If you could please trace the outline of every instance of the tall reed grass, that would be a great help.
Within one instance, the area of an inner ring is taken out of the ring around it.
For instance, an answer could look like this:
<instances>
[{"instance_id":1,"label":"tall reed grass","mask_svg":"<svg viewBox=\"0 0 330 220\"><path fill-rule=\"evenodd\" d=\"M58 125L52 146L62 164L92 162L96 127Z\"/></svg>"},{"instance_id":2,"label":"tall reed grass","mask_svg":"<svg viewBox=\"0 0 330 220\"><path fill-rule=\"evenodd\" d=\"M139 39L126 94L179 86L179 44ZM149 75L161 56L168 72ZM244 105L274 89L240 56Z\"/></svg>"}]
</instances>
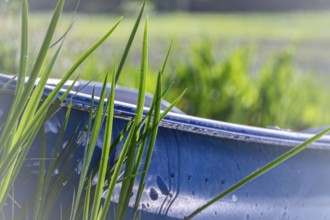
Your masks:
<instances>
[{"instance_id":1,"label":"tall reed grass","mask_svg":"<svg viewBox=\"0 0 330 220\"><path fill-rule=\"evenodd\" d=\"M138 28L144 9L143 5L135 23L118 67L112 75L110 93L106 95L106 89L109 73L105 76L103 86L98 105L94 108L94 97L91 101L88 121L83 130L75 132L78 136L76 143L71 146L67 144L64 149L60 150L71 112L71 103L69 104L64 122L50 163L46 163L47 140L45 135L44 124L61 106L68 96L76 79L63 95L59 95L60 90L81 64L110 36L120 23L120 18L104 36L93 45L75 62L48 96L43 98L43 92L71 26L67 30L59 40L53 38L64 4L64 0L58 2L45 37L31 72L27 73L28 53L28 1L24 0L22 4L21 52L19 70L16 81L16 89L11 108L1 128L0 165L1 181L0 198L0 209L5 216L17 219L21 218L48 219L55 217L67 219L107 219L110 214L110 206L115 187L119 181L122 185L119 202L114 215L116 219L124 219L126 214L136 176L142 172L141 182L139 191L141 195L156 138L159 122L181 98L176 99L161 115L160 106L163 94L161 85L163 69L159 73L153 102L147 115L143 116L146 81L146 74L148 63L148 24L146 19L144 30L139 92L136 115L115 141L111 140L113 125L115 88ZM39 132L40 138L40 157L38 178L36 191L33 197L14 211L8 213L4 207L10 200L14 201L13 211L17 203L15 199L13 185L24 163L27 154L31 147L37 147L32 144ZM71 198L66 204L69 208L58 214L57 205L58 197L72 178L75 169L69 167L72 162L77 169L78 163L70 160L78 146L85 137L84 157L80 161L78 186L72 193ZM103 125L105 125L102 155L97 170L90 172L91 162L95 147ZM108 158L121 141L124 141L121 152L114 164L109 164ZM44 63L51 47L57 47L56 51L52 56L49 63ZM140 197L136 197L135 207L139 207ZM91 181L97 177L98 180L96 184L91 185ZM60 174L55 177L53 175L56 170ZM125 170L124 176L120 176L123 168ZM141 158L143 154L147 154L146 159ZM29 77L25 84L25 76ZM145 164L141 171L141 163ZM147 138L151 138L147 145ZM38 76L40 80L36 83ZM137 149L138 154L134 155ZM56 44L52 44L55 39Z\"/></svg>"}]
</instances>

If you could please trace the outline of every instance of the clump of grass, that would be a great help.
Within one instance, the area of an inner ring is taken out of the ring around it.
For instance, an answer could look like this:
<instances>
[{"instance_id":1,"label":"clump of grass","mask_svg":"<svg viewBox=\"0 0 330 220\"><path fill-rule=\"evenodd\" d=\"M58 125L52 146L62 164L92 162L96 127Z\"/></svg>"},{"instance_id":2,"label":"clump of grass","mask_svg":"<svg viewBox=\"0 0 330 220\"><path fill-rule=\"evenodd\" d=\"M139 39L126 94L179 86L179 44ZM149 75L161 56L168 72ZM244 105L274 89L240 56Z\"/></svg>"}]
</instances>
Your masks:
<instances>
[{"instance_id":1,"label":"clump of grass","mask_svg":"<svg viewBox=\"0 0 330 220\"><path fill-rule=\"evenodd\" d=\"M47 81L58 57L68 31L58 41L58 48L50 60L49 64L44 64L50 48L57 44L51 44L56 27L64 4L63 0L58 2L41 48L31 72L28 74L27 67L28 43L28 7L27 0L24 0L22 6L22 22L21 57L14 98L10 111L4 124L1 128L1 139L0 154L1 158L0 169L1 173L0 210L3 211L4 205L7 201L16 199L10 196L12 188L34 139L40 133L40 161L37 187L34 196L21 207L21 211L11 213L11 218L25 218L32 215L34 219L49 219L54 211L58 213L57 201L66 184L70 182L78 164L82 164L78 183L73 183L77 188L71 195L72 199L66 203L70 208L65 209L58 217L68 219L107 219L110 214L110 206L115 187L118 182L122 183L119 201L114 215L116 219L123 219L126 215L136 176L142 173L141 183L139 190L140 195L144 189L145 179L156 139L159 121L170 111L182 96L177 99L161 114L160 107L163 94L161 85L164 66L159 73L154 98L148 114L144 116L144 101L146 86L146 75L148 63L148 23L146 19L144 30L139 91L136 114L116 139L112 142L112 134L114 115L114 105L115 87L123 68L139 25L145 5L143 4L130 36L118 67L112 75L110 94L106 94L108 75L106 75L97 107L94 108L94 95L91 100L88 123L83 126L83 130L78 130L74 133L77 137L74 143L74 138L60 150L71 112L71 102L67 107L65 119L58 137L51 162L46 164L46 156L47 142L44 129L44 125L51 116L56 112L67 97L75 82L66 91L63 95L59 96L59 91L74 72L113 32L119 24L121 19L98 41L85 52L72 66L63 77L60 82L47 97L42 97ZM95 170L91 171L91 162L98 138L103 125L105 126L101 159ZM80 162L71 161L77 148L86 137L83 157ZM119 155L114 164L109 164L108 158L122 140L124 143ZM135 206L139 208L140 196L135 200ZM54 178L52 174L58 169L59 174ZM23 82L27 74L29 78L27 83ZM36 80L38 76L42 77L36 86ZM124 176L120 176L125 163ZM90 184L97 177L97 184ZM144 161L142 157L145 153L147 156ZM145 164L141 171L141 163ZM75 164L71 169L70 164ZM137 214L137 208L133 214Z\"/></svg>"}]
</instances>

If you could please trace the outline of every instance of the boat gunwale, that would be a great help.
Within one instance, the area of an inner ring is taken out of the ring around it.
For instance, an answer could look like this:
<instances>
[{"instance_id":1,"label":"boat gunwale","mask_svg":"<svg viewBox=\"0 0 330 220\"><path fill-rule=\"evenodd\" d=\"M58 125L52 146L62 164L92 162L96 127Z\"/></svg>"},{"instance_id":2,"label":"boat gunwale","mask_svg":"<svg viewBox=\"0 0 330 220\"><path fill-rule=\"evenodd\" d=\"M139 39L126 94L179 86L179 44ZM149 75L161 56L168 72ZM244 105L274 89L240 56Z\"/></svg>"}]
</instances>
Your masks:
<instances>
[{"instance_id":1,"label":"boat gunwale","mask_svg":"<svg viewBox=\"0 0 330 220\"><path fill-rule=\"evenodd\" d=\"M279 130L238 124L213 120L177 113L169 112L159 124L162 127L204 135L241 141L252 143L268 144L291 147L295 146L314 136L313 134L283 130ZM91 95L84 93L74 91L70 91L66 99L62 104L63 107L68 107L70 100L72 100L72 108L83 111L89 111L90 105ZM119 101L115 101L114 105L115 107L114 117L129 120L135 115L136 105ZM310 146L309 148L318 149L330 150L330 135L326 135ZM4 85L12 78L6 75L0 74L0 86ZM6 93L14 94L15 84L15 80L8 88L1 90ZM55 87L47 85L42 96L47 97ZM95 95L94 99L95 101L94 106L97 106L99 101L99 97ZM59 93L59 97L66 92L66 89L61 89ZM144 107L144 115L149 111L149 107Z\"/></svg>"}]
</instances>

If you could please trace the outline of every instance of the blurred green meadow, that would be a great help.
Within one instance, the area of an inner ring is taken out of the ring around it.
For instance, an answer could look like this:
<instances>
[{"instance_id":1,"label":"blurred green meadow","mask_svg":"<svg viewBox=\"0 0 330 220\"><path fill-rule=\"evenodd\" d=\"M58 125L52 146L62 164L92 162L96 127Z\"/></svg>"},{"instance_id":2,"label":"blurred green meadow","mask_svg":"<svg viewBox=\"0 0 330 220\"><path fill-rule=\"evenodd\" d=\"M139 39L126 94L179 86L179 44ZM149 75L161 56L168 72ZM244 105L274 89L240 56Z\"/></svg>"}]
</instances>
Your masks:
<instances>
[{"instance_id":1,"label":"blurred green meadow","mask_svg":"<svg viewBox=\"0 0 330 220\"><path fill-rule=\"evenodd\" d=\"M148 71L149 91L153 91L158 70L172 42L169 64L165 72L164 80L170 88L165 96L171 101L185 88L189 89L178 107L188 114L230 122L258 126L278 126L295 130L330 124L330 106L328 99L330 76L328 72L330 65L328 58L330 54L330 30L326 21L330 21L330 12L256 13L192 14L186 13L157 14L149 11L149 61L150 67ZM59 78L78 56L111 27L120 16L114 14L79 14L67 13L62 17L56 37L60 38L73 19L74 23L64 45L53 76ZM128 13L112 37L77 71L81 79L102 81L99 77L106 72L111 72L114 66L119 64L119 60L134 22L135 13ZM19 18L13 12L0 14L0 20L4 31L0 36L0 73L16 74L19 46ZM31 13L30 20L30 47L32 57L36 55L50 18L48 13ZM119 82L120 85L137 88L140 55L141 45L135 42L129 58L130 62L126 67ZM34 63L29 63L30 69ZM136 39L139 43L142 39Z\"/></svg>"}]
</instances>

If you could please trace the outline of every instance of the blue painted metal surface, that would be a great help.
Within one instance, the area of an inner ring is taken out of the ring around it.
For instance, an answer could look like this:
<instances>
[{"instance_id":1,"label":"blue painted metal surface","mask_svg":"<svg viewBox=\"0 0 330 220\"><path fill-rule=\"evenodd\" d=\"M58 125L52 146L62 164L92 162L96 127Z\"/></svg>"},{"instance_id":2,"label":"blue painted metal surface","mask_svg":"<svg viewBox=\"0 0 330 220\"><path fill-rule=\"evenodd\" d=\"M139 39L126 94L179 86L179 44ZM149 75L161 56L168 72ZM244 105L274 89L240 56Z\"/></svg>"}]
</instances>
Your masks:
<instances>
[{"instance_id":1,"label":"blue painted metal surface","mask_svg":"<svg viewBox=\"0 0 330 220\"><path fill-rule=\"evenodd\" d=\"M203 119L181 114L171 113L162 122L160 128L149 172L147 178L146 188L142 196L142 219L181 219L222 191L273 159L310 137L309 134L245 126ZM220 201L211 206L195 218L197 219L330 219L330 137L326 136L309 148ZM89 107L90 94L79 94L73 97L74 108L65 137L64 142L68 141L76 127L86 122L88 115L84 109ZM16 194L24 198L28 197L31 191L27 191L26 187L33 187L37 180L38 162L27 160L16 184ZM66 113L66 109L64 105L46 125L46 132L49 151L46 156L50 156ZM115 106L115 117L113 136L116 137L127 122L134 114L135 110L134 105L116 101ZM8 91L0 93L0 121L4 120L12 99L12 92ZM38 139L27 157L37 157L39 153ZM100 157L101 148L99 143L92 162L95 165ZM76 152L74 160L78 160L82 157L84 145L83 143ZM72 184L66 187L63 196L63 202L68 198L64 197L76 186ZM8 77L0 76L0 86L7 81ZM45 96L51 91L53 87L48 87L45 92ZM19 188L21 182L24 187Z\"/></svg>"}]
</instances>

